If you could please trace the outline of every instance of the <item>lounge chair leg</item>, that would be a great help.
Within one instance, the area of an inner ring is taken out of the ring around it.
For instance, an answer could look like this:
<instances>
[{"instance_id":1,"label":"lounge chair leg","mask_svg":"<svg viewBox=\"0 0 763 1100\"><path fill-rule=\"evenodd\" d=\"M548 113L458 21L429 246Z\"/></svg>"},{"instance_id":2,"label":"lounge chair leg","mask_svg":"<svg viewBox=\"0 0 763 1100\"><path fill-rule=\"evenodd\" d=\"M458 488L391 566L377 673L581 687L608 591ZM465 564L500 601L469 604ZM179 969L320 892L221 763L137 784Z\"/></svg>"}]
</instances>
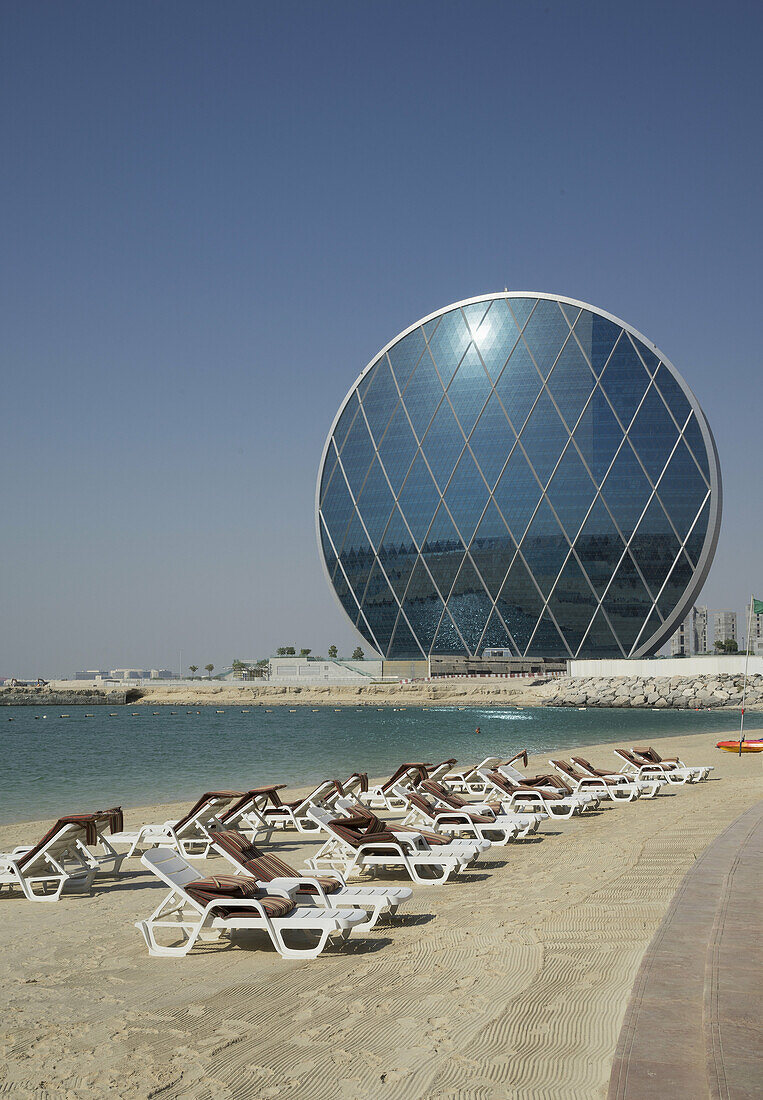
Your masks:
<instances>
[{"instance_id":1,"label":"lounge chair leg","mask_svg":"<svg viewBox=\"0 0 763 1100\"><path fill-rule=\"evenodd\" d=\"M282 957L289 958L315 958L323 951L331 931L330 929L326 928L322 930L317 945L311 948L303 949L297 949L288 947L280 930L274 926L271 926L270 933L272 941L277 951Z\"/></svg>"},{"instance_id":2,"label":"lounge chair leg","mask_svg":"<svg viewBox=\"0 0 763 1100\"><path fill-rule=\"evenodd\" d=\"M149 954L153 956L168 957L181 957L187 955L195 943L201 931L201 923L193 926L186 924L167 922L161 926L176 928L186 933L188 939L182 944L175 946L163 946L157 943L154 932L154 924L150 920L139 921L134 924L141 931L148 947Z\"/></svg>"}]
</instances>

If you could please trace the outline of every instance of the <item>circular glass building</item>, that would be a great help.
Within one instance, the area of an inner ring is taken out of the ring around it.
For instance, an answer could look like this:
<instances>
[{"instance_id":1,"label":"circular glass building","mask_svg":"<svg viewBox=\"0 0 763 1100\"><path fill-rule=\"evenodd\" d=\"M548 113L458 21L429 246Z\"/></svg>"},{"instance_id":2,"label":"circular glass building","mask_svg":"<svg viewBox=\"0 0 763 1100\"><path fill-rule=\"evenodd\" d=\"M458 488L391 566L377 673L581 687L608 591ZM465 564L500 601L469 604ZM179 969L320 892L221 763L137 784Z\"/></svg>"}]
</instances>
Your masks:
<instances>
[{"instance_id":1,"label":"circular glass building","mask_svg":"<svg viewBox=\"0 0 763 1100\"><path fill-rule=\"evenodd\" d=\"M471 299L436 312L400 334L368 364L343 401L325 444L317 483L316 518L319 544L327 576L351 622L374 649L390 659L446 654L480 655L485 648L501 647L519 656L572 657L644 656L653 652L668 638L693 603L707 575L716 546L721 516L721 479L716 449L706 418L685 382L657 348L630 326L591 305L552 295L507 292Z\"/></svg>"}]
</instances>

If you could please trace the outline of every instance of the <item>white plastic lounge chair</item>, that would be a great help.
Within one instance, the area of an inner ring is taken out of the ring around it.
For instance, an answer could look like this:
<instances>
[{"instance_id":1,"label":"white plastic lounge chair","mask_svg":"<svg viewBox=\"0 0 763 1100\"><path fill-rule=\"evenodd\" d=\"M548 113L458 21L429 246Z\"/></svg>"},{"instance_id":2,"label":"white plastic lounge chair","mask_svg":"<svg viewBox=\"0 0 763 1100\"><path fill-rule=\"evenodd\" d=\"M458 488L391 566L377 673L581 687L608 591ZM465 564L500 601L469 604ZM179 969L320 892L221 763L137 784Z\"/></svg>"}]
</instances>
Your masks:
<instances>
[{"instance_id":1,"label":"white plastic lounge chair","mask_svg":"<svg viewBox=\"0 0 763 1100\"><path fill-rule=\"evenodd\" d=\"M455 792L477 795L485 794L486 783L480 772L485 769L494 769L502 762L500 757L490 756L474 766L457 771L450 771L443 777L442 781Z\"/></svg>"},{"instance_id":2,"label":"white plastic lounge chair","mask_svg":"<svg viewBox=\"0 0 763 1100\"><path fill-rule=\"evenodd\" d=\"M633 747L631 751L646 764L651 763L661 765L666 769L688 772L692 777L696 777L694 781L706 780L714 767L709 765L699 766L686 764L678 758L662 758L656 750L650 746L641 747Z\"/></svg>"},{"instance_id":3,"label":"white plastic lounge chair","mask_svg":"<svg viewBox=\"0 0 763 1100\"><path fill-rule=\"evenodd\" d=\"M476 802L469 802L453 791L442 781L427 780L422 783L420 788L432 796L440 807L445 810L462 810L483 815L493 820L500 817L508 821L513 821L517 829L516 838L521 839L537 832L540 824L548 815L544 812L524 812L506 811L499 800L491 802L482 801Z\"/></svg>"},{"instance_id":4,"label":"white plastic lounge chair","mask_svg":"<svg viewBox=\"0 0 763 1100\"><path fill-rule=\"evenodd\" d=\"M577 782L579 790L588 790L597 792L604 801L621 802L631 802L642 796L640 786L636 783L624 776L619 776L618 779L595 776L562 759L555 758L548 761L568 782Z\"/></svg>"},{"instance_id":5,"label":"white plastic lounge chair","mask_svg":"<svg viewBox=\"0 0 763 1100\"><path fill-rule=\"evenodd\" d=\"M198 940L216 940L224 933L241 929L265 931L278 953L285 958L314 958L321 953L330 937L344 941L352 928L364 922L364 914L351 909L320 909L316 907L297 907L287 892L273 886L268 893L260 889L254 880L245 876L219 876L200 880L197 871L176 850L160 847L145 852L141 862L170 887L170 892L148 919L136 922L152 956L185 956ZM318 943L305 948L287 945L286 938L292 932L308 932L318 935ZM155 938L158 928L181 936L181 943L163 947Z\"/></svg>"},{"instance_id":6,"label":"white plastic lounge chair","mask_svg":"<svg viewBox=\"0 0 763 1100\"><path fill-rule=\"evenodd\" d=\"M504 776L499 771L486 769L480 773L484 777L489 790L501 799L504 810L509 812L529 807L547 814L549 818L556 820L565 820L583 812L583 804L574 795L568 796L553 793L547 790L522 786Z\"/></svg>"},{"instance_id":7,"label":"white plastic lounge chair","mask_svg":"<svg viewBox=\"0 0 763 1100\"><path fill-rule=\"evenodd\" d=\"M630 775L614 772L607 772L596 768L585 758L576 756L571 758L571 764L579 770L583 775L601 779L610 783L610 787L620 785L623 779L632 784L638 789L639 797L650 799L656 797L660 792L660 784L659 777L655 774L646 774L642 776ZM682 778L681 783L687 781Z\"/></svg>"},{"instance_id":8,"label":"white plastic lounge chair","mask_svg":"<svg viewBox=\"0 0 763 1100\"><path fill-rule=\"evenodd\" d=\"M121 807L114 807L107 810L97 810L93 814L96 832L96 842L88 846L88 850L97 863L99 874L107 874L118 875L127 853L118 853L111 843L114 835L123 829L123 815Z\"/></svg>"},{"instance_id":9,"label":"white plastic lounge chair","mask_svg":"<svg viewBox=\"0 0 763 1100\"><path fill-rule=\"evenodd\" d=\"M450 770L458 761L454 758L450 758L434 765L423 765L426 773L425 779L437 781L441 781Z\"/></svg>"},{"instance_id":10,"label":"white plastic lounge chair","mask_svg":"<svg viewBox=\"0 0 763 1100\"><path fill-rule=\"evenodd\" d=\"M362 804L372 809L385 809L392 812L405 809L405 805L398 796L392 794L391 788L395 784L401 784L406 787L414 786L426 777L427 764L421 763L404 763L398 767L392 776L381 784L371 785L366 790L357 792L357 797Z\"/></svg>"},{"instance_id":11,"label":"white plastic lounge chair","mask_svg":"<svg viewBox=\"0 0 763 1100\"><path fill-rule=\"evenodd\" d=\"M601 799L595 792L583 790L570 780L566 780L550 775L538 775L530 777L526 776L514 766L512 762L508 762L499 766L495 770L505 778L515 789L528 788L538 789L549 795L567 797L575 800L580 804L581 812L598 809Z\"/></svg>"},{"instance_id":12,"label":"white plastic lounge chair","mask_svg":"<svg viewBox=\"0 0 763 1100\"><path fill-rule=\"evenodd\" d=\"M392 790L407 802L408 812L402 824L434 829L442 832L470 836L497 845L504 846L518 835L519 827L514 814L510 817L481 814L472 810L456 809L439 805L436 799L422 788L410 789L395 785Z\"/></svg>"},{"instance_id":13,"label":"white plastic lounge chair","mask_svg":"<svg viewBox=\"0 0 763 1100\"><path fill-rule=\"evenodd\" d=\"M354 800L343 797L337 799L333 811L333 817L363 818L367 820L371 834L387 828L398 838L414 848L420 845L422 838L430 849L437 851L444 849L451 854L456 854L467 863L473 862L481 853L489 850L492 844L488 841L473 837L468 838L457 837L422 826L412 826L393 820L385 823L367 807Z\"/></svg>"},{"instance_id":14,"label":"white plastic lounge chair","mask_svg":"<svg viewBox=\"0 0 763 1100\"><path fill-rule=\"evenodd\" d=\"M73 815L58 819L36 845L16 847L11 853L0 854L0 887L19 888L30 901L58 901L65 887L89 890L99 867L87 845L97 843L97 834L93 815Z\"/></svg>"},{"instance_id":15,"label":"white plastic lounge chair","mask_svg":"<svg viewBox=\"0 0 763 1100\"><path fill-rule=\"evenodd\" d=\"M214 828L206 831L211 835L218 831L219 827L245 834L253 841L258 838L270 841L274 826L266 821L260 809L262 802L263 794L270 789L266 788L255 788L245 793L216 818L216 822L212 822Z\"/></svg>"},{"instance_id":16,"label":"white plastic lounge chair","mask_svg":"<svg viewBox=\"0 0 763 1100\"><path fill-rule=\"evenodd\" d=\"M320 830L307 814L308 809L315 806L321 806L330 795L337 797L340 792L337 781L330 779L324 781L305 797L288 802L283 802L278 792L286 785L280 784L260 789L266 792L266 796L259 807L259 811L264 819L272 828L279 829L293 828L302 833L315 833Z\"/></svg>"},{"instance_id":17,"label":"white plastic lounge chair","mask_svg":"<svg viewBox=\"0 0 763 1100\"><path fill-rule=\"evenodd\" d=\"M253 877L265 892L272 887L285 891L296 902L315 904L327 909L338 907L360 908L367 913L367 919L354 927L364 930L373 928L382 915L393 917L401 905L411 897L413 891L408 887L397 886L383 887L349 886L336 870L330 877L293 869L272 853L264 853L236 832L218 831L213 834L213 850L229 861L238 873Z\"/></svg>"},{"instance_id":18,"label":"white plastic lounge chair","mask_svg":"<svg viewBox=\"0 0 763 1100\"><path fill-rule=\"evenodd\" d=\"M209 832L221 826L220 818L231 805L242 797L243 791L206 792L191 808L185 816L175 821L169 820L160 824L149 824L115 833L110 838L111 844L128 845L124 858L129 858L134 854L159 845L173 847L186 858L207 858L210 845Z\"/></svg>"},{"instance_id":19,"label":"white plastic lounge chair","mask_svg":"<svg viewBox=\"0 0 763 1100\"><path fill-rule=\"evenodd\" d=\"M620 772L615 774L626 777L629 781L640 783L648 781L653 783L666 785L682 786L690 782L695 782L690 773L683 771L668 770L661 765L649 763L644 763L629 749L615 749L614 753L623 764ZM583 766L578 760L579 766Z\"/></svg>"},{"instance_id":20,"label":"white plastic lounge chair","mask_svg":"<svg viewBox=\"0 0 763 1100\"><path fill-rule=\"evenodd\" d=\"M338 870L347 878L354 873L376 873L380 867L392 867L404 870L412 880L423 885L445 882L453 874L461 873L476 857L466 857L462 849L456 850L452 844L431 848L425 838L415 833L395 833L384 827L373 833L368 830L382 824L373 815L333 818L330 813L317 807L308 811L328 835L328 839L315 856L305 862L313 871Z\"/></svg>"}]
</instances>

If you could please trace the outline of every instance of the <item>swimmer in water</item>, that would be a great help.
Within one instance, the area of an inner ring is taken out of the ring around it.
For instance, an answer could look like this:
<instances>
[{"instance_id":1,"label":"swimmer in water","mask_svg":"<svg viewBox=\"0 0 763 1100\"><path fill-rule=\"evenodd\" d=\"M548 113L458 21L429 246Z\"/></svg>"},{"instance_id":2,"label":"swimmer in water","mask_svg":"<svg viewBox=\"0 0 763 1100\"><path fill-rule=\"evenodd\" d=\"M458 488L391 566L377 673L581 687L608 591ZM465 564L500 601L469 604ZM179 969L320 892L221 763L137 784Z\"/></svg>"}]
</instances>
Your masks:
<instances>
[{"instance_id":1,"label":"swimmer in water","mask_svg":"<svg viewBox=\"0 0 763 1100\"><path fill-rule=\"evenodd\" d=\"M480 727L478 726L475 731L475 732L478 736L481 732Z\"/></svg>"}]
</instances>

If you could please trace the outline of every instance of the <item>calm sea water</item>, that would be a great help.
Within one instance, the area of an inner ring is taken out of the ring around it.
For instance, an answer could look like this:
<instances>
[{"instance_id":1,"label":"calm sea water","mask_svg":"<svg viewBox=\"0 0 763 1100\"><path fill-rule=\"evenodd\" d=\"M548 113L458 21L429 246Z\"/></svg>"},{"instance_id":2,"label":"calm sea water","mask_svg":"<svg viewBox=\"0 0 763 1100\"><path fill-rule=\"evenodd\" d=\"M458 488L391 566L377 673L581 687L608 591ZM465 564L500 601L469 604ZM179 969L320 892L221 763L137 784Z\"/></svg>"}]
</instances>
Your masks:
<instances>
[{"instance_id":1,"label":"calm sea water","mask_svg":"<svg viewBox=\"0 0 763 1100\"><path fill-rule=\"evenodd\" d=\"M739 711L683 711L461 708L324 708L275 709L228 707L218 714L214 708L122 708L112 717L105 708L0 707L0 734L4 767L0 784L0 823L38 819L120 803L124 806L197 798L206 789L245 789L276 780L298 786L332 776L344 778L357 769L376 775L387 774L403 760L437 760L451 756L468 765L488 755L510 755L524 747L536 752L618 740L632 743L663 735L725 732L739 725ZM746 723L750 730L763 728L763 714L753 712Z\"/></svg>"}]
</instances>

